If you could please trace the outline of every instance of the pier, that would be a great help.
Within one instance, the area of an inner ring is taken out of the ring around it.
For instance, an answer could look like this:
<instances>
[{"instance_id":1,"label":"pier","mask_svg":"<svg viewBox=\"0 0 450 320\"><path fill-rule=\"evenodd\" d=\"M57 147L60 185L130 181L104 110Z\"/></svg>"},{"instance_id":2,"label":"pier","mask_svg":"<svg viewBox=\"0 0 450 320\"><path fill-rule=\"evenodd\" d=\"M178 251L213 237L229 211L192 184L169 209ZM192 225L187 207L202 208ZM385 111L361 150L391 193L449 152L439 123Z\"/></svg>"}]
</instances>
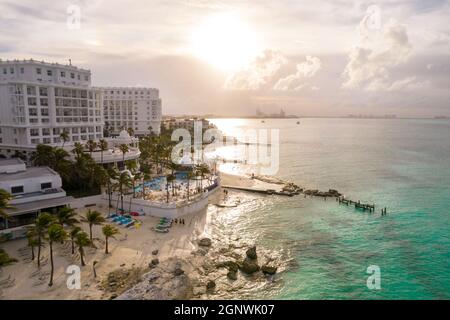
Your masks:
<instances>
[{"instance_id":1,"label":"pier","mask_svg":"<svg viewBox=\"0 0 450 320\"><path fill-rule=\"evenodd\" d=\"M279 191L272 189L262 189L247 187L243 187L226 185L222 185L223 188L238 190L243 191L258 193L270 195L280 195L287 196L291 197L295 195L296 193L285 191Z\"/></svg>"},{"instance_id":2,"label":"pier","mask_svg":"<svg viewBox=\"0 0 450 320\"><path fill-rule=\"evenodd\" d=\"M341 204L341 203L347 205L354 205L355 207L355 209L361 209L364 211L374 212L375 210L375 205L373 204L368 204L362 203L359 201L355 201L348 199L343 198L345 197L339 197L335 199Z\"/></svg>"}]
</instances>

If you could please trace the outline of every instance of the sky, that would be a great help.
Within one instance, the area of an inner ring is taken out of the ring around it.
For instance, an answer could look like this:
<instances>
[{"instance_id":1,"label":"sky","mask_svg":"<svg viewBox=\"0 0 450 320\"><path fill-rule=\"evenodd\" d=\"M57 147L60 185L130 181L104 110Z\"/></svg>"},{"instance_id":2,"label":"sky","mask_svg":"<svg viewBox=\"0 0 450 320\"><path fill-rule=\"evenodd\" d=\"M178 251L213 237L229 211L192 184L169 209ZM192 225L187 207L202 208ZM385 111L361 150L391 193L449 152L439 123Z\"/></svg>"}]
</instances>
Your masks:
<instances>
[{"instance_id":1,"label":"sky","mask_svg":"<svg viewBox=\"0 0 450 320\"><path fill-rule=\"evenodd\" d=\"M247 1L235 0L165 0L161 1L75 0L70 1L0 0L0 59L34 59L66 64L70 58L73 65L91 69L93 86L145 86L159 88L165 114L212 114L228 116L254 115L257 109L269 113L276 113L282 108L286 113L302 116L337 116L351 114L379 115L392 114L409 117L450 116L450 1L436 0L385 0L375 1L341 0L304 1L298 0Z\"/></svg>"}]
</instances>

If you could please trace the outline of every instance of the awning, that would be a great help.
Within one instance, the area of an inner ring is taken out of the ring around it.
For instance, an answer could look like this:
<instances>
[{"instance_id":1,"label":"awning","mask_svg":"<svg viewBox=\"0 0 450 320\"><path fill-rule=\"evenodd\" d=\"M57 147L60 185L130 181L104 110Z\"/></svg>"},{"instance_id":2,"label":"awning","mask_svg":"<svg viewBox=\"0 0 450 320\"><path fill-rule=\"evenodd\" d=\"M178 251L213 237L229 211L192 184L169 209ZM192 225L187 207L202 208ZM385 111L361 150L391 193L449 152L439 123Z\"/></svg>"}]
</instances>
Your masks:
<instances>
[{"instance_id":1,"label":"awning","mask_svg":"<svg viewBox=\"0 0 450 320\"><path fill-rule=\"evenodd\" d=\"M71 196L65 196L61 197L36 201L25 203L17 204L13 205L13 208L7 209L5 210L6 214L12 216L35 211L42 209L49 208L66 205L71 203L75 199Z\"/></svg>"}]
</instances>

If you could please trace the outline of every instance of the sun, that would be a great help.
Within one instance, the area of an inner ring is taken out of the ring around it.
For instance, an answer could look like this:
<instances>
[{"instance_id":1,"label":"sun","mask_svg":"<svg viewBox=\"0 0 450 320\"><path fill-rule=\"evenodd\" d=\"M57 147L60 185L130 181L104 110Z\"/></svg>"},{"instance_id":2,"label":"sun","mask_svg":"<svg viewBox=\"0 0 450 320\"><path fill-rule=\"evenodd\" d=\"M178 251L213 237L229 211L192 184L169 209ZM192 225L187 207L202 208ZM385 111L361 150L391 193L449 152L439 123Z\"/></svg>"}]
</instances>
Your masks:
<instances>
[{"instance_id":1,"label":"sun","mask_svg":"<svg viewBox=\"0 0 450 320\"><path fill-rule=\"evenodd\" d=\"M261 50L257 36L238 16L231 14L222 14L209 17L192 32L191 43L191 50L194 55L214 66L226 72L232 72L244 67L253 59L256 57Z\"/></svg>"}]
</instances>

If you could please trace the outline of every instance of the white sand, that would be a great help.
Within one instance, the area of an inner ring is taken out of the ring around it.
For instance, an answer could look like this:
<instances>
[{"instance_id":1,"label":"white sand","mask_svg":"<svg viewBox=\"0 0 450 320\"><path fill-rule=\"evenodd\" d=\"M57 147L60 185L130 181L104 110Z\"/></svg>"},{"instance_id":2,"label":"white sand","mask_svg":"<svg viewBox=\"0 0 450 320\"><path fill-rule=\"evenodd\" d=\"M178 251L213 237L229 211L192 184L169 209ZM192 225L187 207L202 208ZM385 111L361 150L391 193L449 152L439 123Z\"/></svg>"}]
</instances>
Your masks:
<instances>
[{"instance_id":1,"label":"white sand","mask_svg":"<svg viewBox=\"0 0 450 320\"><path fill-rule=\"evenodd\" d=\"M104 254L104 240L100 226L93 226L94 241L97 248L85 248L85 258L86 266L81 267L81 290L68 290L66 283L69 275L64 272L69 265L81 265L77 248L74 256L71 252L70 240L63 244L54 244L54 258L55 264L54 283L53 287L48 287L50 268L48 244L42 251L41 268L38 270L36 261L30 261L31 252L25 239L11 241L1 245L12 257L18 258L18 262L3 268L0 274L0 299L102 299L107 298L99 284L111 272L119 269L146 268L152 259L157 258L162 262L172 257L193 260L191 252L197 248L197 240L202 236L207 236L208 222L206 218L206 208L200 212L184 216L185 225L173 224L169 233L157 233L151 229L159 222L159 218L147 216L137 218L143 222L139 229L118 227L121 232L116 238L109 240L109 254ZM233 175L221 173L221 183L237 186L277 189L277 185ZM10 287L2 287L1 281L8 278L14 281ZM210 198L210 203L217 202L223 195L219 192ZM92 207L89 209L101 211L106 215L108 211L106 207ZM93 261L97 261L96 268L97 278L93 278ZM82 222L81 227L88 233L88 225ZM88 208L78 210L79 215L84 215ZM159 250L158 255L152 255L152 250Z\"/></svg>"},{"instance_id":2,"label":"white sand","mask_svg":"<svg viewBox=\"0 0 450 320\"><path fill-rule=\"evenodd\" d=\"M0 288L0 299L102 299L103 292L99 287L100 282L110 272L122 268L140 267L144 269L153 258L157 258L161 261L174 256L181 258L189 257L196 247L195 242L204 231L206 222L206 210L197 213L184 216L185 225L173 224L169 233L157 233L151 229L158 223L159 218L146 216L137 218L144 222L139 229L118 227L122 233L115 238L109 240L109 255L104 253L104 239L101 232L101 226L93 226L94 241L98 249L85 248L85 258L86 266L81 268L81 290L68 290L66 282L69 275L64 272L70 264L81 265L77 249L75 255L71 254L70 240L63 244L54 244L54 257L55 265L54 282L53 287L48 287L50 267L48 245L44 248L41 260L43 262L39 271L36 261L31 262L27 257L31 255L25 239L11 241L3 244L3 248L12 256L18 259L17 263L4 267L0 275L0 282L9 277L14 280L13 286L6 288ZM106 213L108 208L96 207L91 207L90 210L97 210ZM94 278L92 265L94 261L98 262L96 266L97 278ZM88 225L82 222L82 227L88 233ZM152 250L160 250L157 256L151 254ZM87 209L78 210L83 216Z\"/></svg>"}]
</instances>

